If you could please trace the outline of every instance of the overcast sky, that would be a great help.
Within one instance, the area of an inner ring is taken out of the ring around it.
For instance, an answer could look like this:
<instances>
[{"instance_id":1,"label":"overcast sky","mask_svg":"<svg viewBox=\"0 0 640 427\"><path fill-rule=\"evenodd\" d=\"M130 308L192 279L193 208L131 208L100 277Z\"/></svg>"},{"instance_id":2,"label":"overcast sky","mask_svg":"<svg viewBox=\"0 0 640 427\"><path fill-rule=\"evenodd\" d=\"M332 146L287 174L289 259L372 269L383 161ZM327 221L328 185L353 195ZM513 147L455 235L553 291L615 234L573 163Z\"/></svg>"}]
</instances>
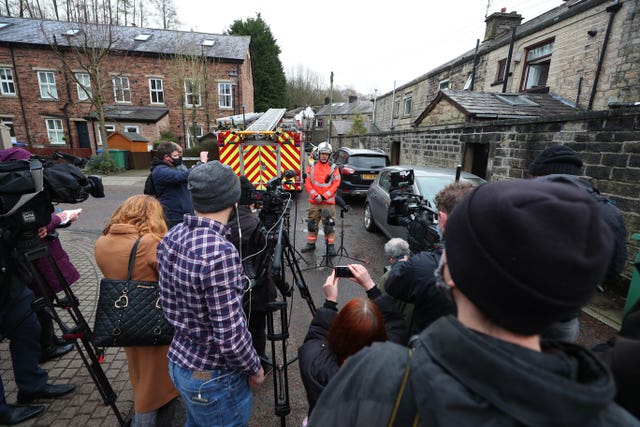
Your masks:
<instances>
[{"instance_id":1,"label":"overcast sky","mask_svg":"<svg viewBox=\"0 0 640 427\"><path fill-rule=\"evenodd\" d=\"M255 17L258 12L269 26L281 50L280 59L286 73L300 65L323 76L328 87L330 72L334 71L334 86L351 87L364 94L371 94L377 89L378 95L391 91L395 81L401 85L474 48L477 39L484 36L487 0L397 0L378 2L365 2L357 0L326 0L316 3L286 0L239 0L226 2L198 0L176 0L176 5L183 29L220 34L230 27L234 20ZM524 22L562 4L563 0L491 0L489 14L506 7L507 12L516 11L524 17Z\"/></svg>"}]
</instances>

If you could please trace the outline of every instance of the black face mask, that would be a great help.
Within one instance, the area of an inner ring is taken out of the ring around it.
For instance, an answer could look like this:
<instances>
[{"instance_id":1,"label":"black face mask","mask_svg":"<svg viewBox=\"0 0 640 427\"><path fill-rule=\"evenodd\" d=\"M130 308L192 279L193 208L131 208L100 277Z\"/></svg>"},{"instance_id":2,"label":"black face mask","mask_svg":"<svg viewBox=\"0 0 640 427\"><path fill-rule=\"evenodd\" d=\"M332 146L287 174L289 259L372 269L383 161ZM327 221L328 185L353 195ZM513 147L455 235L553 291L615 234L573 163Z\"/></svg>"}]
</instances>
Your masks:
<instances>
[{"instance_id":1,"label":"black face mask","mask_svg":"<svg viewBox=\"0 0 640 427\"><path fill-rule=\"evenodd\" d=\"M177 157L179 158L172 158L171 161L173 165L173 166L177 167L181 165L182 163L182 157Z\"/></svg>"}]
</instances>

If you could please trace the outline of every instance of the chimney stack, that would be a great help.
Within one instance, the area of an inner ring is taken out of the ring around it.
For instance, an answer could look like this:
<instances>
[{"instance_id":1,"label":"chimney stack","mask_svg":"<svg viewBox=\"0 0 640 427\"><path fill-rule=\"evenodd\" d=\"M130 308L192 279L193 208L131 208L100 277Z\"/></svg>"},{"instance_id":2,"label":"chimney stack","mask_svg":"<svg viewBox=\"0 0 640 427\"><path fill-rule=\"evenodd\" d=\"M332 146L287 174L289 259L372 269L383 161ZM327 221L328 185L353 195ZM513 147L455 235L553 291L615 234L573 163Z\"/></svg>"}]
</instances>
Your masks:
<instances>
[{"instance_id":1,"label":"chimney stack","mask_svg":"<svg viewBox=\"0 0 640 427\"><path fill-rule=\"evenodd\" d=\"M354 103L358 100L358 96L356 95L350 95L349 98L349 103Z\"/></svg>"},{"instance_id":2,"label":"chimney stack","mask_svg":"<svg viewBox=\"0 0 640 427\"><path fill-rule=\"evenodd\" d=\"M519 26L523 18L523 17L516 12L505 13L506 9L504 7L501 12L496 12L492 14L485 19L486 27L484 41L490 40L502 35L510 32L515 27Z\"/></svg>"}]
</instances>

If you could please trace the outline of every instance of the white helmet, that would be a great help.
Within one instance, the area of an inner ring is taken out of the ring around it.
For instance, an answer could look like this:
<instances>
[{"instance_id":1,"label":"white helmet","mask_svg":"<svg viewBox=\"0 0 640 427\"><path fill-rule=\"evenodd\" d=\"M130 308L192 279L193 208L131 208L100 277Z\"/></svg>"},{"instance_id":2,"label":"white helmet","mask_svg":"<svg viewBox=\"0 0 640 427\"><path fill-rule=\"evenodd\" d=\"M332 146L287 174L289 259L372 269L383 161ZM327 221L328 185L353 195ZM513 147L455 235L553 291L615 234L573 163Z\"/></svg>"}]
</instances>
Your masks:
<instances>
[{"instance_id":1,"label":"white helmet","mask_svg":"<svg viewBox=\"0 0 640 427\"><path fill-rule=\"evenodd\" d=\"M332 147L327 141L320 143L317 148L318 153L332 153Z\"/></svg>"}]
</instances>

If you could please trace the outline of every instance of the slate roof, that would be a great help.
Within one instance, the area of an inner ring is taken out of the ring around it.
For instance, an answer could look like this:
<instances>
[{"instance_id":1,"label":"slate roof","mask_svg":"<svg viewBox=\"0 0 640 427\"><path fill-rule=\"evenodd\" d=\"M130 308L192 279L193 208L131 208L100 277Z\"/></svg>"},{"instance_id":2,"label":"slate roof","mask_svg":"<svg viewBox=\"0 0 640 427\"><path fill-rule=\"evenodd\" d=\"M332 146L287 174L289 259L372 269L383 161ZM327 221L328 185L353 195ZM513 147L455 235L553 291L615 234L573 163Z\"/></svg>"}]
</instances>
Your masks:
<instances>
[{"instance_id":1,"label":"slate roof","mask_svg":"<svg viewBox=\"0 0 640 427\"><path fill-rule=\"evenodd\" d=\"M159 107L140 107L111 105L113 106L105 106L104 109L105 119L118 122L133 122L156 123L169 112L169 108ZM90 120L97 120L96 112L92 111L86 118Z\"/></svg>"},{"instance_id":2,"label":"slate roof","mask_svg":"<svg viewBox=\"0 0 640 427\"><path fill-rule=\"evenodd\" d=\"M147 28L124 26L111 26L114 42L112 49L131 52L168 55L175 54L187 54L204 55L208 57L241 61L245 59L249 48L250 36L234 36L172 30L151 29ZM100 24L86 24L74 22L29 19L8 17L0 17L0 23L6 23L11 24L0 28L0 43L39 45L49 46L53 41L54 34L58 44L62 46L77 45L83 36L83 32L94 35L104 34L103 41L108 39L108 26ZM133 39L142 34L151 35L146 41L137 41ZM70 36L64 35L70 30L83 30L76 35ZM203 40L213 40L213 46L202 46Z\"/></svg>"},{"instance_id":3,"label":"slate roof","mask_svg":"<svg viewBox=\"0 0 640 427\"><path fill-rule=\"evenodd\" d=\"M332 125L338 135L344 135L348 134L351 130L354 122L353 120L332 120ZM365 122L363 123L366 128L366 134L375 134L381 132L373 123L369 122Z\"/></svg>"},{"instance_id":4,"label":"slate roof","mask_svg":"<svg viewBox=\"0 0 640 427\"><path fill-rule=\"evenodd\" d=\"M121 132L115 131L117 132L114 132L109 135L109 139L114 135L119 134L123 136L132 142L149 142L149 140L139 134L131 132Z\"/></svg>"},{"instance_id":5,"label":"slate roof","mask_svg":"<svg viewBox=\"0 0 640 427\"><path fill-rule=\"evenodd\" d=\"M373 102L368 100L359 100L350 103L348 102L332 103L332 115L344 115L361 113L362 114L372 114L373 110ZM324 105L314 114L317 116L329 116L329 105Z\"/></svg>"},{"instance_id":6,"label":"slate roof","mask_svg":"<svg viewBox=\"0 0 640 427\"><path fill-rule=\"evenodd\" d=\"M439 92L436 97L413 123L418 126L422 121L435 107L438 103L445 99L450 102L466 115L468 119L494 119L527 118L542 116L551 116L574 113L581 110L571 106L555 98L549 94L525 93L495 93L475 92L459 90L445 90Z\"/></svg>"}]
</instances>

